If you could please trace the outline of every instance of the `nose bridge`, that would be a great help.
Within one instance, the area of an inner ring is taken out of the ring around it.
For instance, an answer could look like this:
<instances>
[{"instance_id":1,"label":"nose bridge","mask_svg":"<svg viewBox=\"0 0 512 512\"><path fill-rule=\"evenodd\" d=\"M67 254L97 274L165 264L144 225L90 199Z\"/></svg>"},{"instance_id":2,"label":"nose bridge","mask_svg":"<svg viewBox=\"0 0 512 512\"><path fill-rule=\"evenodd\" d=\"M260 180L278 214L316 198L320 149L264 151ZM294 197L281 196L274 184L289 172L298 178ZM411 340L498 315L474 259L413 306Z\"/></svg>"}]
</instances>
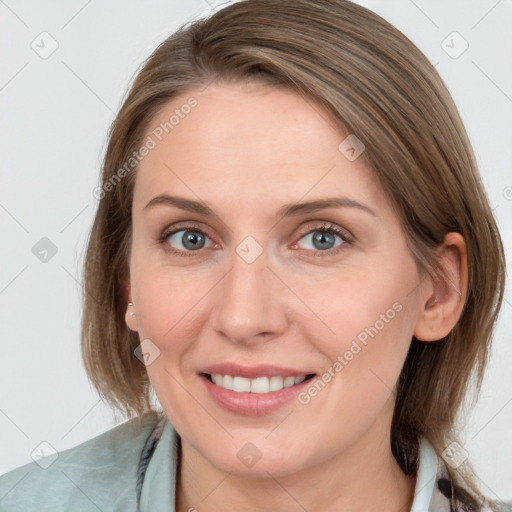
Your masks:
<instances>
[{"instance_id":1,"label":"nose bridge","mask_svg":"<svg viewBox=\"0 0 512 512\"><path fill-rule=\"evenodd\" d=\"M287 320L285 310L280 303L283 299L283 295L278 293L276 279L272 272L267 267L269 263L268 253L253 237L247 237L233 249L229 261L229 270L220 284L220 291L214 313L212 317L215 329L229 339L236 342L247 342L258 339L264 334L266 339L270 336L277 336L281 330L285 328Z\"/></svg>"}]
</instances>

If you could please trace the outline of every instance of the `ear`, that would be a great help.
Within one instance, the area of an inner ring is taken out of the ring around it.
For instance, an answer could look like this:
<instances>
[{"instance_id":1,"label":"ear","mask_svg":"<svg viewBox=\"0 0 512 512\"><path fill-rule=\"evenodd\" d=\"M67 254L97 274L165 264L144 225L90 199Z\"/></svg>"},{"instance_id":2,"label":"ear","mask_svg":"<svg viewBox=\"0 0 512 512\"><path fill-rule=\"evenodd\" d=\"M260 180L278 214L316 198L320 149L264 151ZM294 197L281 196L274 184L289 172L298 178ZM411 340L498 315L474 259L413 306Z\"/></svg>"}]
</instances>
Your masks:
<instances>
[{"instance_id":1,"label":"ear","mask_svg":"<svg viewBox=\"0 0 512 512\"><path fill-rule=\"evenodd\" d=\"M449 334L459 319L465 303L468 277L466 245L461 234L453 232L447 234L439 253L439 262L446 277L436 276L431 278L431 287L427 297L422 298L424 302L413 335L419 340L427 342L439 340Z\"/></svg>"},{"instance_id":2,"label":"ear","mask_svg":"<svg viewBox=\"0 0 512 512\"><path fill-rule=\"evenodd\" d=\"M131 288L129 276L125 282L125 295L127 299L127 304L125 315L125 321L130 330L137 332L138 330L135 306L128 305L128 304L133 302L131 292Z\"/></svg>"}]
</instances>

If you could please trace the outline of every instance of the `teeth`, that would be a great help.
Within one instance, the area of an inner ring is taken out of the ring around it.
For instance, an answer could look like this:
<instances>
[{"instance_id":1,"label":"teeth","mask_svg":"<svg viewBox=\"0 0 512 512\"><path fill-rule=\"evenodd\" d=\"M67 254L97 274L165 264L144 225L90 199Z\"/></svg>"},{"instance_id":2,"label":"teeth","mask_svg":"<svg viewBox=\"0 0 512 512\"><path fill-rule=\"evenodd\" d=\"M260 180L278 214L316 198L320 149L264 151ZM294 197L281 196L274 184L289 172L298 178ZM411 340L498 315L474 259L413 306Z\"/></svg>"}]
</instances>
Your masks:
<instances>
[{"instance_id":1,"label":"teeth","mask_svg":"<svg viewBox=\"0 0 512 512\"><path fill-rule=\"evenodd\" d=\"M261 378L256 378L251 380L251 387L250 391L253 393L268 393L270 389L269 386L269 381L268 377L259 377Z\"/></svg>"},{"instance_id":2,"label":"teeth","mask_svg":"<svg viewBox=\"0 0 512 512\"><path fill-rule=\"evenodd\" d=\"M237 376L233 378L233 390L237 392L250 392L251 390L251 381L252 380ZM220 376L218 385L223 387L223 377L221 374Z\"/></svg>"},{"instance_id":3,"label":"teeth","mask_svg":"<svg viewBox=\"0 0 512 512\"><path fill-rule=\"evenodd\" d=\"M284 383L283 383L285 388L293 386L295 383L295 378L293 377L287 377L284 379Z\"/></svg>"},{"instance_id":4,"label":"teeth","mask_svg":"<svg viewBox=\"0 0 512 512\"><path fill-rule=\"evenodd\" d=\"M270 391L276 391L280 390L284 387L283 382L283 378L278 376L274 376L269 379L269 385Z\"/></svg>"},{"instance_id":5,"label":"teeth","mask_svg":"<svg viewBox=\"0 0 512 512\"><path fill-rule=\"evenodd\" d=\"M220 383L224 388L229 390L233 390L233 377L229 375L222 376L221 374L221 379L219 379Z\"/></svg>"},{"instance_id":6,"label":"teeth","mask_svg":"<svg viewBox=\"0 0 512 512\"><path fill-rule=\"evenodd\" d=\"M269 392L276 391L296 385L304 381L306 376L295 377L291 376L287 377L273 376L269 378L267 377L260 377L252 379L236 376L217 374L210 374L213 381L217 386L240 393L244 392L248 392L260 394L265 394Z\"/></svg>"}]
</instances>

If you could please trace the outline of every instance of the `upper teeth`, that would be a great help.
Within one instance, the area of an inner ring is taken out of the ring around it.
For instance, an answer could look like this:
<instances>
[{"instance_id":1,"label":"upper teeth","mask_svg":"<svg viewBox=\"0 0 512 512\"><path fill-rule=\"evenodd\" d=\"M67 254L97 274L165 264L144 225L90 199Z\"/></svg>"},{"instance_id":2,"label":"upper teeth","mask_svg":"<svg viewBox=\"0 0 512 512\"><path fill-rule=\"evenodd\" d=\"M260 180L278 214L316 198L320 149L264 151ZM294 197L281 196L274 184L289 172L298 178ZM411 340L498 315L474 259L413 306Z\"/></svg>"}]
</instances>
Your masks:
<instances>
[{"instance_id":1,"label":"upper teeth","mask_svg":"<svg viewBox=\"0 0 512 512\"><path fill-rule=\"evenodd\" d=\"M295 377L291 376L287 377L276 376L268 377L260 377L252 379L236 376L217 374L211 374L211 378L216 385L236 392L247 392L263 394L273 391L277 391L300 383L305 380L306 376Z\"/></svg>"}]
</instances>

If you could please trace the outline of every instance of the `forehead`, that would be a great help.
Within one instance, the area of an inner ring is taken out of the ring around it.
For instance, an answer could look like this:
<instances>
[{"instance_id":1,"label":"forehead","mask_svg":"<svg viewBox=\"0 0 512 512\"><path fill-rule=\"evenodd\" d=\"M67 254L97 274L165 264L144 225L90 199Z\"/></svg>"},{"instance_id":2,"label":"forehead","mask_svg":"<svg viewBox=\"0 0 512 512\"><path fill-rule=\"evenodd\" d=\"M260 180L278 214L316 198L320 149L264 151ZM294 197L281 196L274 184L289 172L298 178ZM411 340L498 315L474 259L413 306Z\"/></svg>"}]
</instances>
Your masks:
<instances>
[{"instance_id":1,"label":"forehead","mask_svg":"<svg viewBox=\"0 0 512 512\"><path fill-rule=\"evenodd\" d=\"M150 124L146 134L154 140L155 146L139 164L135 187L134 208L141 209L153 197L164 192L173 193L220 204L236 201L238 206L293 201L297 201L307 194L307 200L339 194L375 204L383 202L382 191L362 157L351 161L339 147L348 135L341 130L318 104L290 90L252 83L246 84L237 83L222 85L216 84L203 89L193 89L172 99L159 111Z\"/></svg>"}]
</instances>

